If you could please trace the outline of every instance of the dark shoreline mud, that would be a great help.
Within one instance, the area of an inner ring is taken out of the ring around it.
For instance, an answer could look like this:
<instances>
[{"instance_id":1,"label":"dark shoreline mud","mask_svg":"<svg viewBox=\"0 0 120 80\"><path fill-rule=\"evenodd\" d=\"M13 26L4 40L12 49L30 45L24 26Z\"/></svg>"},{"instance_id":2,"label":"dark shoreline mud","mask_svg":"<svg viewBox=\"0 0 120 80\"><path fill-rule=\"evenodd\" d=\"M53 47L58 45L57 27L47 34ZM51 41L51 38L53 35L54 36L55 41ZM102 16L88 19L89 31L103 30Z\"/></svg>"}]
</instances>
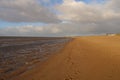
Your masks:
<instances>
[{"instance_id":1,"label":"dark shoreline mud","mask_svg":"<svg viewBox=\"0 0 120 80\"><path fill-rule=\"evenodd\" d=\"M32 38L28 37L27 38L23 37L0 37L0 80L7 80L7 79L20 74L24 72L29 69L31 69L34 65L36 63L43 61L48 58L51 54L56 52L62 49L65 44L71 40L71 38L46 38L30 37Z\"/></svg>"}]
</instances>

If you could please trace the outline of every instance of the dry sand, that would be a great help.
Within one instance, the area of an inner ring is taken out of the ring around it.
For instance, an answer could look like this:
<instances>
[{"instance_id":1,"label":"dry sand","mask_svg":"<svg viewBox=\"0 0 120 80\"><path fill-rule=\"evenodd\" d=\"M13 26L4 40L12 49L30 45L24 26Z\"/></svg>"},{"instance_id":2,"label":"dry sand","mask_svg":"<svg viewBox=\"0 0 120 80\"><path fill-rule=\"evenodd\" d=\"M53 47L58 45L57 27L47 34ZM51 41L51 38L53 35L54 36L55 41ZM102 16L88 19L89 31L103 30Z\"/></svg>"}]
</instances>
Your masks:
<instances>
[{"instance_id":1,"label":"dry sand","mask_svg":"<svg viewBox=\"0 0 120 80\"><path fill-rule=\"evenodd\" d=\"M120 80L120 36L96 36L92 37L77 37L72 41L66 45L64 49L60 52L51 57L45 62L32 69L20 75L13 79L11 80Z\"/></svg>"}]
</instances>

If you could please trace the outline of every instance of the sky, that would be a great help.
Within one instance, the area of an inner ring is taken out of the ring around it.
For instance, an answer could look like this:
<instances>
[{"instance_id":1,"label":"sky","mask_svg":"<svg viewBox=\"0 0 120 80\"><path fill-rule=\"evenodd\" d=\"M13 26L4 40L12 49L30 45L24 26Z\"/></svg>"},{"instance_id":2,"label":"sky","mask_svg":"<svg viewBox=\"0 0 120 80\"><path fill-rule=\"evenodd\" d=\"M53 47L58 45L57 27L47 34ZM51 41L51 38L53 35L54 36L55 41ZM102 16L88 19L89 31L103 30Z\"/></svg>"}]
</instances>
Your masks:
<instances>
[{"instance_id":1,"label":"sky","mask_svg":"<svg viewBox=\"0 0 120 80\"><path fill-rule=\"evenodd\" d=\"M120 4L120 0L0 0L0 36L45 36L53 37L56 36L68 36L95 35L103 34L108 33L120 33Z\"/></svg>"}]
</instances>

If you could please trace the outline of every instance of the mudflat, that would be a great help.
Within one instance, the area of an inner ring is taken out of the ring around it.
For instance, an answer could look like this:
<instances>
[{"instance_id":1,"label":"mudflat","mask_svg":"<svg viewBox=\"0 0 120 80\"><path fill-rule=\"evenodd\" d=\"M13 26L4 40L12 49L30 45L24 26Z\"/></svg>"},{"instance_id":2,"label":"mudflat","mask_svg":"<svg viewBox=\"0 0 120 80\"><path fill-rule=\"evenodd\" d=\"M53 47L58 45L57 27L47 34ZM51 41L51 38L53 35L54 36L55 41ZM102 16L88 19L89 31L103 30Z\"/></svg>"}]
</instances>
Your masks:
<instances>
[{"instance_id":1,"label":"mudflat","mask_svg":"<svg viewBox=\"0 0 120 80\"><path fill-rule=\"evenodd\" d=\"M38 63L44 62L49 56L53 55L53 53L57 53L56 52L61 50L68 41L69 43L70 38L60 37L0 37L0 80L9 80L14 77L19 75L33 68L34 68L34 66Z\"/></svg>"},{"instance_id":2,"label":"mudflat","mask_svg":"<svg viewBox=\"0 0 120 80\"><path fill-rule=\"evenodd\" d=\"M120 36L93 36L91 37L76 37L64 47L61 51L56 54L52 56L47 60L43 63L39 65L39 64L34 68L10 80L120 80Z\"/></svg>"}]
</instances>

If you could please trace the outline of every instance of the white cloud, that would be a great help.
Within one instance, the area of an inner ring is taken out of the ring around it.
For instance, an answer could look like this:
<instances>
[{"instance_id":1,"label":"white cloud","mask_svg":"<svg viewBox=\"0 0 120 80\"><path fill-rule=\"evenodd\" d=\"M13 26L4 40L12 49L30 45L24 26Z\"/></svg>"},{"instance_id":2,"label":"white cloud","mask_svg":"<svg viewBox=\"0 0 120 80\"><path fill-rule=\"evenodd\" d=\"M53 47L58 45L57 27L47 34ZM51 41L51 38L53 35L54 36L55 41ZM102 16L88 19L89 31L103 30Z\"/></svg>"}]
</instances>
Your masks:
<instances>
[{"instance_id":1,"label":"white cloud","mask_svg":"<svg viewBox=\"0 0 120 80\"><path fill-rule=\"evenodd\" d=\"M57 8L60 13L61 11L61 14L57 16L60 18L60 19L71 22L74 24L76 24L79 28L80 29L78 33L77 31L74 33L82 34L86 33L87 34L93 34L110 33L120 33L120 21L119 23L120 19L120 5L119 7L120 1L118 0L106 0L105 3L100 3L100 4L95 2L95 3L93 2L88 4L82 1L82 0L78 2L77 2L74 0L64 0L63 4L62 5L58 5ZM77 27L73 26L75 29L79 29ZM69 27L68 28L69 30Z\"/></svg>"},{"instance_id":2,"label":"white cloud","mask_svg":"<svg viewBox=\"0 0 120 80\"><path fill-rule=\"evenodd\" d=\"M107 1L105 4L92 3L88 4L82 1L77 2L74 0L65 0L63 4L58 6L57 7L57 8L61 13L59 16L60 19L65 20L71 21L74 22L95 22L104 20L108 20L113 18L117 18L119 17L120 19L120 13L115 11L116 10L111 7L117 8L119 8L114 6L118 6L114 3L118 1L116 0ZM114 5L112 4L113 2L114 4Z\"/></svg>"},{"instance_id":3,"label":"white cloud","mask_svg":"<svg viewBox=\"0 0 120 80\"><path fill-rule=\"evenodd\" d=\"M45 26L35 26L29 25L23 26L9 27L1 29L0 30L0 35L5 36L3 35L7 35L12 36L12 35L17 36L17 35L24 36L28 36L26 35L31 36L62 36L75 35L79 35L79 34L83 35L87 34L91 34L91 30L92 31L94 30L94 26L89 27L91 26L88 25L95 25L93 24L81 24L81 27L80 24L68 23L62 23L60 24L49 24Z\"/></svg>"},{"instance_id":4,"label":"white cloud","mask_svg":"<svg viewBox=\"0 0 120 80\"><path fill-rule=\"evenodd\" d=\"M58 34L60 31L58 27L56 26L57 27L50 25L52 26L39 26L28 25L24 26L16 26L12 27L12 26L1 29L0 30L0 35L5 36L3 35L13 36L11 35L16 36L47 36L52 34ZM52 35L54 36L56 35Z\"/></svg>"}]
</instances>

